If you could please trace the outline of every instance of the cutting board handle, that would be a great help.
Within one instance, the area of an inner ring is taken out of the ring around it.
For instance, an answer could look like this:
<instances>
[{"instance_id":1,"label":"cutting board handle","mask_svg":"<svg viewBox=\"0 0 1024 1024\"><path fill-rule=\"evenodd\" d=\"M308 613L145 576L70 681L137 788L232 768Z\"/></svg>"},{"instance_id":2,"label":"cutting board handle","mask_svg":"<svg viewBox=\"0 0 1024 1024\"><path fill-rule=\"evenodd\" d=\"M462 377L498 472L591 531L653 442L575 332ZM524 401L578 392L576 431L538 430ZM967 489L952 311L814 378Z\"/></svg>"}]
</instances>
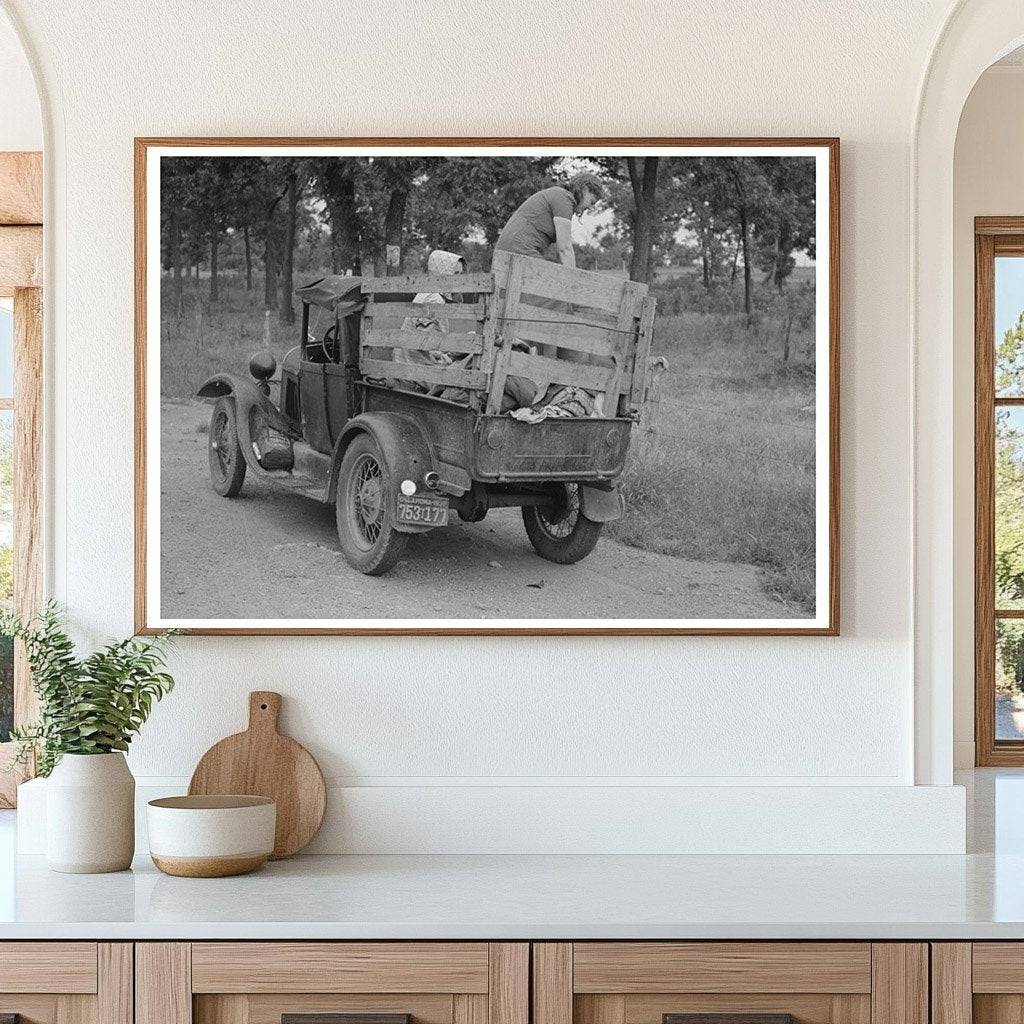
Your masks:
<instances>
[{"instance_id":1,"label":"cutting board handle","mask_svg":"<svg viewBox=\"0 0 1024 1024\"><path fill-rule=\"evenodd\" d=\"M248 728L250 732L277 732L282 700L280 693L268 691L252 691L249 696L249 723Z\"/></svg>"}]
</instances>

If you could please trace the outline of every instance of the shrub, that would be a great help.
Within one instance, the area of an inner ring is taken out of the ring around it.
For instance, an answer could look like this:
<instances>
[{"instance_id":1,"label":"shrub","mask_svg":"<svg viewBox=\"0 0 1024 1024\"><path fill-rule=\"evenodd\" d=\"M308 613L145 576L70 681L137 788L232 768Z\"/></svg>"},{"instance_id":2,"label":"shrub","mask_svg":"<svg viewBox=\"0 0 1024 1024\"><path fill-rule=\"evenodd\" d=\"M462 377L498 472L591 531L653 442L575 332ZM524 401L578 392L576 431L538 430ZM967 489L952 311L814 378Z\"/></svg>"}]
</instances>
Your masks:
<instances>
[{"instance_id":1,"label":"shrub","mask_svg":"<svg viewBox=\"0 0 1024 1024\"><path fill-rule=\"evenodd\" d=\"M35 691L41 704L39 722L26 728L11 730L21 763L36 754L38 775L49 776L64 754L97 754L127 750L131 739L149 717L153 704L173 689L173 678L161 670L172 631L147 639L134 637L111 643L81 659L76 656L73 643L64 628L56 605L51 602L40 615L24 623L12 611L0 614L0 635L23 641Z\"/></svg>"}]
</instances>

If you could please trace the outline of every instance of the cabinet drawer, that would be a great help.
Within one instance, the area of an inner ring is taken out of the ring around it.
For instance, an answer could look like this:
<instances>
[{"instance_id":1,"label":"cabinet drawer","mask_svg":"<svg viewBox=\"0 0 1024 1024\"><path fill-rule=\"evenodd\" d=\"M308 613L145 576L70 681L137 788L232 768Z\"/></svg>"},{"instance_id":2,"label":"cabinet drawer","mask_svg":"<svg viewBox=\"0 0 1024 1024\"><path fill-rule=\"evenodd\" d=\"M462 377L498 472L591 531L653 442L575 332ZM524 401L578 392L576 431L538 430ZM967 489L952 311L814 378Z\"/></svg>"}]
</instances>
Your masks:
<instances>
[{"instance_id":1,"label":"cabinet drawer","mask_svg":"<svg viewBox=\"0 0 1024 1024\"><path fill-rule=\"evenodd\" d=\"M575 943L573 978L575 993L657 993L661 992L758 993L800 992L813 993L869 993L871 989L871 948L869 943Z\"/></svg>"},{"instance_id":2,"label":"cabinet drawer","mask_svg":"<svg viewBox=\"0 0 1024 1024\"><path fill-rule=\"evenodd\" d=\"M489 952L487 943L410 943L196 943L192 945L192 987L194 993L389 993L487 993L488 987Z\"/></svg>"},{"instance_id":3,"label":"cabinet drawer","mask_svg":"<svg viewBox=\"0 0 1024 1024\"><path fill-rule=\"evenodd\" d=\"M93 994L97 992L98 969L98 952L96 943L82 942L0 942L0 993L50 993Z\"/></svg>"},{"instance_id":4,"label":"cabinet drawer","mask_svg":"<svg viewBox=\"0 0 1024 1024\"><path fill-rule=\"evenodd\" d=\"M923 943L805 942L591 942L583 943L538 943L533 946L533 994L534 1024L888 1024L928 1024L928 949Z\"/></svg>"},{"instance_id":5,"label":"cabinet drawer","mask_svg":"<svg viewBox=\"0 0 1024 1024\"><path fill-rule=\"evenodd\" d=\"M133 966L132 945L126 943L54 942L0 942L0 1019L8 1016L20 1019L21 1024L132 1024L132 984Z\"/></svg>"},{"instance_id":6,"label":"cabinet drawer","mask_svg":"<svg viewBox=\"0 0 1024 1024\"><path fill-rule=\"evenodd\" d=\"M972 969L973 989L975 993L1024 995L1024 943L1010 942L992 942L990 943L974 943L972 951Z\"/></svg>"},{"instance_id":7,"label":"cabinet drawer","mask_svg":"<svg viewBox=\"0 0 1024 1024\"><path fill-rule=\"evenodd\" d=\"M357 1018L338 1018L329 1024L395 1024L395 1015L411 1024L529 1024L529 946L525 943L437 942L204 942L200 943L141 943L136 946L137 1024L282 1024L282 1017L299 1018L294 1024L323 1024L327 1015L361 1015Z\"/></svg>"}]
</instances>

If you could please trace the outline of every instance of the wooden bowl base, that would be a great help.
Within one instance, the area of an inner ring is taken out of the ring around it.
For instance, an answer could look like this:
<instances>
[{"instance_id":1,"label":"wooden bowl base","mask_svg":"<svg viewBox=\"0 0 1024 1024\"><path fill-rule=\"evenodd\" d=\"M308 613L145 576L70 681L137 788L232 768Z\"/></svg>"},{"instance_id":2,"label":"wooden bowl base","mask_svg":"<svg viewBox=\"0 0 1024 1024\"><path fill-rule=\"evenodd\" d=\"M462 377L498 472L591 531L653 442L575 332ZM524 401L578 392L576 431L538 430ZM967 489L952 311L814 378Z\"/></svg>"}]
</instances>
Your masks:
<instances>
[{"instance_id":1,"label":"wooden bowl base","mask_svg":"<svg viewBox=\"0 0 1024 1024\"><path fill-rule=\"evenodd\" d=\"M268 860L268 854L263 853L247 855L216 857L172 857L152 855L153 862L162 872L173 876L195 878L212 878L233 876L249 873L261 867Z\"/></svg>"}]
</instances>

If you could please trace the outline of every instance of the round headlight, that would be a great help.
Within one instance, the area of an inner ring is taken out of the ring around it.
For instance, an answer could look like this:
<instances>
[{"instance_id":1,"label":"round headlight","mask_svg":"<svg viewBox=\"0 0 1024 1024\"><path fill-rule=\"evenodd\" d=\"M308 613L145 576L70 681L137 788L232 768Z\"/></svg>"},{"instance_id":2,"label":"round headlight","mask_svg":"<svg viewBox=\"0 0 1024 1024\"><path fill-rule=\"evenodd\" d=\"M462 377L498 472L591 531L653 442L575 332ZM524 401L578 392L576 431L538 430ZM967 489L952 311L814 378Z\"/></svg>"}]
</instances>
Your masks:
<instances>
[{"instance_id":1,"label":"round headlight","mask_svg":"<svg viewBox=\"0 0 1024 1024\"><path fill-rule=\"evenodd\" d=\"M414 495L417 489L414 481L409 479L401 481L400 488L403 495L410 496Z\"/></svg>"}]
</instances>

